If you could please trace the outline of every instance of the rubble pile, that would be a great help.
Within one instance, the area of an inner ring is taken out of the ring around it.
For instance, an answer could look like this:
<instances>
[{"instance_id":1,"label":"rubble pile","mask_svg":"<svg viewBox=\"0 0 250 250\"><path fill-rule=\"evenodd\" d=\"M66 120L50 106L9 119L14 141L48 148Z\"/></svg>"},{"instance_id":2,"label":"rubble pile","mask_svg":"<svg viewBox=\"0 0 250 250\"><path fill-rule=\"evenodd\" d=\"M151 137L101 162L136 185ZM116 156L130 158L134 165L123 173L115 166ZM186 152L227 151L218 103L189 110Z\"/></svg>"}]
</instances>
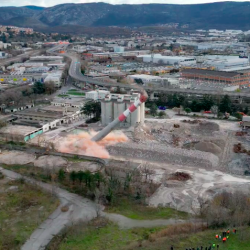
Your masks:
<instances>
[{"instance_id":1,"label":"rubble pile","mask_svg":"<svg viewBox=\"0 0 250 250\"><path fill-rule=\"evenodd\" d=\"M169 180L185 181L192 179L192 176L191 178L190 174L183 172L176 172L172 174L171 174L168 179Z\"/></svg>"},{"instance_id":2,"label":"rubble pile","mask_svg":"<svg viewBox=\"0 0 250 250\"><path fill-rule=\"evenodd\" d=\"M208 133L216 131L220 131L220 126L217 124L213 122L203 121L198 124L198 129L203 132L206 133Z\"/></svg>"},{"instance_id":3,"label":"rubble pile","mask_svg":"<svg viewBox=\"0 0 250 250\"><path fill-rule=\"evenodd\" d=\"M248 134L247 132L239 131L238 130L235 134L235 136L244 136Z\"/></svg>"},{"instance_id":4,"label":"rubble pile","mask_svg":"<svg viewBox=\"0 0 250 250\"><path fill-rule=\"evenodd\" d=\"M245 147L240 143L238 143L234 145L233 151L236 153L241 153L250 155L250 150L245 149Z\"/></svg>"},{"instance_id":5,"label":"rubble pile","mask_svg":"<svg viewBox=\"0 0 250 250\"><path fill-rule=\"evenodd\" d=\"M149 140L153 140L155 139L151 132L151 128L145 124L141 125L142 124L139 124L135 127L134 132L134 141L138 142L143 141Z\"/></svg>"},{"instance_id":6,"label":"rubble pile","mask_svg":"<svg viewBox=\"0 0 250 250\"><path fill-rule=\"evenodd\" d=\"M194 147L195 149L200 151L214 153L212 154L218 155L222 152L221 148L214 143L206 141L201 141L203 142L199 142L194 145Z\"/></svg>"},{"instance_id":7,"label":"rubble pile","mask_svg":"<svg viewBox=\"0 0 250 250\"><path fill-rule=\"evenodd\" d=\"M171 146L162 145L154 143L141 144L133 143L132 142L128 144L118 144L113 146L109 146L108 150L111 155L124 157L136 159L142 159L146 161L162 162L167 163L172 163L182 165L187 165L197 167L211 168L217 167L219 162L219 158L215 155L211 153L194 150L189 150L175 147Z\"/></svg>"},{"instance_id":8,"label":"rubble pile","mask_svg":"<svg viewBox=\"0 0 250 250\"><path fill-rule=\"evenodd\" d=\"M202 122L202 121L197 119L195 120L183 120L180 122L191 124L198 124Z\"/></svg>"}]
</instances>

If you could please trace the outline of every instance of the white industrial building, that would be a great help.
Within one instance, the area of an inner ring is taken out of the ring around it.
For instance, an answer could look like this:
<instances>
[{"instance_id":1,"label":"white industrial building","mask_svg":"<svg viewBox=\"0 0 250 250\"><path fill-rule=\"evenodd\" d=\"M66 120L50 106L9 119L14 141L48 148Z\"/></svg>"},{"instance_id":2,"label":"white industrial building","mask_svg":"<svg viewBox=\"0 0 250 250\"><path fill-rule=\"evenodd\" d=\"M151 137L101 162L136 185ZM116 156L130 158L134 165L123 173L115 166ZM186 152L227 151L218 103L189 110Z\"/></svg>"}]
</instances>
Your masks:
<instances>
[{"instance_id":1,"label":"white industrial building","mask_svg":"<svg viewBox=\"0 0 250 250\"><path fill-rule=\"evenodd\" d=\"M220 56L221 57L214 58L208 57L206 61L205 59L204 65L213 67L217 70L221 70L233 68L240 67L245 67L249 66L249 60L247 59L241 58L234 56L228 57L230 56L224 56L226 57Z\"/></svg>"},{"instance_id":2,"label":"white industrial building","mask_svg":"<svg viewBox=\"0 0 250 250\"><path fill-rule=\"evenodd\" d=\"M62 83L62 71L56 71L58 72L54 72L49 74L45 74L46 76L44 80L44 83L49 82L55 83L53 84L57 87L61 87Z\"/></svg>"},{"instance_id":3,"label":"white industrial building","mask_svg":"<svg viewBox=\"0 0 250 250\"><path fill-rule=\"evenodd\" d=\"M7 58L8 57L8 53L0 51L0 58Z\"/></svg>"},{"instance_id":4,"label":"white industrial building","mask_svg":"<svg viewBox=\"0 0 250 250\"><path fill-rule=\"evenodd\" d=\"M171 65L180 65L180 64L184 65L188 65L193 63L197 60L193 57L189 57L171 56L164 56L160 54L151 54L153 55L147 54L149 55L140 55L136 57L144 59L143 60L143 62L150 63L148 62L157 63L161 63Z\"/></svg>"},{"instance_id":5,"label":"white industrial building","mask_svg":"<svg viewBox=\"0 0 250 250\"><path fill-rule=\"evenodd\" d=\"M0 49L6 49L12 45L9 43L3 43L1 40L0 42Z\"/></svg>"},{"instance_id":6,"label":"white industrial building","mask_svg":"<svg viewBox=\"0 0 250 250\"><path fill-rule=\"evenodd\" d=\"M112 94L107 95L104 99L101 100L101 110L102 112L101 117L102 125L105 126L107 125L115 119L120 115L127 109L140 97L140 93L134 93L130 95ZM127 117L125 121L119 124L120 127L128 127L133 126L140 122L143 123L145 118L145 103L142 103L136 110Z\"/></svg>"},{"instance_id":7,"label":"white industrial building","mask_svg":"<svg viewBox=\"0 0 250 250\"><path fill-rule=\"evenodd\" d=\"M105 98L106 96L106 95L110 94L110 92L105 90L99 90L95 91L91 91L87 92L85 96L87 98L85 99L96 100L100 100Z\"/></svg>"},{"instance_id":8,"label":"white industrial building","mask_svg":"<svg viewBox=\"0 0 250 250\"><path fill-rule=\"evenodd\" d=\"M43 56L36 56L30 57L30 61L53 61L57 60L62 61L63 59L63 57L61 56L45 56L41 55Z\"/></svg>"},{"instance_id":9,"label":"white industrial building","mask_svg":"<svg viewBox=\"0 0 250 250\"><path fill-rule=\"evenodd\" d=\"M114 47L114 52L124 52L124 47L119 46L115 46L117 47Z\"/></svg>"},{"instance_id":10,"label":"white industrial building","mask_svg":"<svg viewBox=\"0 0 250 250\"><path fill-rule=\"evenodd\" d=\"M8 70L12 70L13 68L15 70L19 68L20 67L30 68L37 67L43 67L43 63L14 63L14 64L7 67Z\"/></svg>"}]
</instances>

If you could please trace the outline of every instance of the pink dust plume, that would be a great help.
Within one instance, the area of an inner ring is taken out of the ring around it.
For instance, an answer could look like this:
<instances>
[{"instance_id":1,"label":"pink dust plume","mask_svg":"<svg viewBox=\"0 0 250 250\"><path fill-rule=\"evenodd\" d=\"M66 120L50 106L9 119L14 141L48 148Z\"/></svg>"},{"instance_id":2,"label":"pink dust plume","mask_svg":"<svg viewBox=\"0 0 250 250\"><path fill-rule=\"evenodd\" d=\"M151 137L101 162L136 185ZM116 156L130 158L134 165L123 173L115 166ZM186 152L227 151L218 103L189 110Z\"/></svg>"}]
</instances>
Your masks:
<instances>
[{"instance_id":1,"label":"pink dust plume","mask_svg":"<svg viewBox=\"0 0 250 250\"><path fill-rule=\"evenodd\" d=\"M82 155L86 155L95 157L104 158L109 158L110 156L108 152L105 147L110 145L114 145L121 142L125 142L129 140L128 139L127 136L123 133L116 133L112 132L105 137L105 138L98 142L91 141L91 138L96 134L98 134L94 131L89 132L91 133L83 132L78 134L74 134L68 135L65 139L61 140L59 145L57 147L58 151L66 153L70 153Z\"/></svg>"}]
</instances>

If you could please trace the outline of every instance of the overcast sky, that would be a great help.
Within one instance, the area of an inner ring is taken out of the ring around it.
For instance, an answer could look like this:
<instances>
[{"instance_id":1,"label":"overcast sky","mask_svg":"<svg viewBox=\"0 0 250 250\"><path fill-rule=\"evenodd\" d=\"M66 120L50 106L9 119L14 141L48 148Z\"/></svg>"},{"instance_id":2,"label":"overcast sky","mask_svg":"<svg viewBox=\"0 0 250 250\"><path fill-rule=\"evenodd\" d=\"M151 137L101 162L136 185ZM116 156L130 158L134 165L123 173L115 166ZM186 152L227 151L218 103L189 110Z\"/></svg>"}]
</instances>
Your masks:
<instances>
[{"instance_id":1,"label":"overcast sky","mask_svg":"<svg viewBox=\"0 0 250 250\"><path fill-rule=\"evenodd\" d=\"M219 2L222 0L105 0L101 1L95 0L34 0L0 0L0 6L20 6L31 5L42 6L47 7L65 3L79 3L100 2L106 2L112 4L131 4L150 3L161 3L182 4L191 4L200 3L215 2ZM239 2L242 0L233 0Z\"/></svg>"}]
</instances>

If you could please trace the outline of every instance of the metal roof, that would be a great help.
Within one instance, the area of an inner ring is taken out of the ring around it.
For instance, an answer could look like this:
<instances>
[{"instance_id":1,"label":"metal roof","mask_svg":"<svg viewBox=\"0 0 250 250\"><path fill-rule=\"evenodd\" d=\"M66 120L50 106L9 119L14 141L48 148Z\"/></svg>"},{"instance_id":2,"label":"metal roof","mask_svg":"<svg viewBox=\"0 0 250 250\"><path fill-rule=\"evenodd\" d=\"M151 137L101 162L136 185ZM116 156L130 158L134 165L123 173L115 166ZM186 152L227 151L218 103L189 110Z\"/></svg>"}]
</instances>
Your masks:
<instances>
[{"instance_id":1,"label":"metal roof","mask_svg":"<svg viewBox=\"0 0 250 250\"><path fill-rule=\"evenodd\" d=\"M185 69L181 71L183 72L181 73L187 73L203 75L207 75L223 77L234 77L241 74L242 73L234 72L230 72L220 71L210 70L194 69Z\"/></svg>"},{"instance_id":2,"label":"metal roof","mask_svg":"<svg viewBox=\"0 0 250 250\"><path fill-rule=\"evenodd\" d=\"M250 116L243 116L242 119L242 121L249 122L250 122Z\"/></svg>"}]
</instances>

